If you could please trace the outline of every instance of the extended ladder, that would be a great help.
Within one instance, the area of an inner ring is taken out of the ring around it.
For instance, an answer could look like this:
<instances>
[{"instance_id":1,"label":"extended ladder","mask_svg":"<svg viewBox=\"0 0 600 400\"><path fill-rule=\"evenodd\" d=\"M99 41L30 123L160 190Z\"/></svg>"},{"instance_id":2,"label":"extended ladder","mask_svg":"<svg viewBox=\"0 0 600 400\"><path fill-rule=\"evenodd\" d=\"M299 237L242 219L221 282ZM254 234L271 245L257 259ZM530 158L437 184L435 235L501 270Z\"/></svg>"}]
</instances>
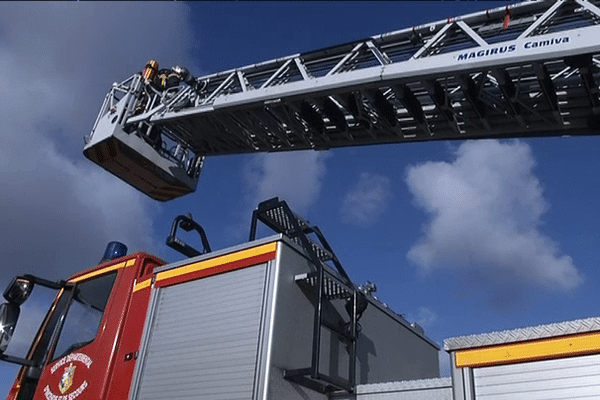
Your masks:
<instances>
[{"instance_id":1,"label":"extended ladder","mask_svg":"<svg viewBox=\"0 0 600 400\"><path fill-rule=\"evenodd\" d=\"M367 39L191 79L182 79L179 85L160 91L138 74L113 87L107 97L83 152L87 157L155 199L168 200L195 191L205 156L228 154L312 149L320 150L344 146L451 139L594 134L600 133L600 0L557 0L524 2L371 37Z\"/></svg>"}]
</instances>

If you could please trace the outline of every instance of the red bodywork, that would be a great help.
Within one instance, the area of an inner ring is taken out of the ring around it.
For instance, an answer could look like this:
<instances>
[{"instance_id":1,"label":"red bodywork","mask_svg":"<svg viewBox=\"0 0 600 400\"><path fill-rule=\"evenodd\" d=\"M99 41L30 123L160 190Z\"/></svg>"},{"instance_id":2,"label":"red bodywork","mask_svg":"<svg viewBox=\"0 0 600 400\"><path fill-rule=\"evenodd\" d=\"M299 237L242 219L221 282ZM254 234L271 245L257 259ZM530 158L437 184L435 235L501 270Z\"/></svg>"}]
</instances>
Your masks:
<instances>
[{"instance_id":1,"label":"red bodywork","mask_svg":"<svg viewBox=\"0 0 600 400\"><path fill-rule=\"evenodd\" d=\"M126 399L128 395L150 298L150 282L154 268L165 263L156 257L143 253L137 253L132 255L113 260L73 276L67 282L82 282L91 277L117 271L115 281L100 322L96 336L92 342L58 359L45 361L33 396L33 388L29 391L21 389L25 384L29 367L22 367L6 400L45 400ZM29 357L35 352L44 329L43 325L30 351Z\"/></svg>"}]
</instances>

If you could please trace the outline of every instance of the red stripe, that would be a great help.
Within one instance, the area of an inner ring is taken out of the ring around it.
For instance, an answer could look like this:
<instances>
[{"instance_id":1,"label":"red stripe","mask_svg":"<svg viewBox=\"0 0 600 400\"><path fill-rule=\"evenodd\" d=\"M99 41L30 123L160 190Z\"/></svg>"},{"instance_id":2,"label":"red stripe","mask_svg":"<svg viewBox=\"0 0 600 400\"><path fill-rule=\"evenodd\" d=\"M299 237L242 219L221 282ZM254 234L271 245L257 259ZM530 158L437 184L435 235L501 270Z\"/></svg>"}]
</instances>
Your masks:
<instances>
[{"instance_id":1,"label":"red stripe","mask_svg":"<svg viewBox=\"0 0 600 400\"><path fill-rule=\"evenodd\" d=\"M276 253L275 251L258 255L227 263L213 267L196 271L165 279L156 281L155 286L158 287L164 287L173 285L179 283L194 280L231 271L245 268L260 264L271 260L275 258Z\"/></svg>"}]
</instances>

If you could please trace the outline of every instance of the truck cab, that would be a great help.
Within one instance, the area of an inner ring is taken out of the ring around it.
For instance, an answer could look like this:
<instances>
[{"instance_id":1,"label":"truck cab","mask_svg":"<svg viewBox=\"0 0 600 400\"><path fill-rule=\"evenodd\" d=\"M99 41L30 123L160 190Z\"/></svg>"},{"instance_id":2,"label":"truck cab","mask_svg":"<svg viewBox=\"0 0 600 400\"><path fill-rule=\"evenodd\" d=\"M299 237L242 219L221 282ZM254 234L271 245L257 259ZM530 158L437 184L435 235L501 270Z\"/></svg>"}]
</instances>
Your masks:
<instances>
[{"instance_id":1,"label":"truck cab","mask_svg":"<svg viewBox=\"0 0 600 400\"><path fill-rule=\"evenodd\" d=\"M4 293L7 303L3 304L0 313L0 352L4 352L16 324L20 306L27 298L36 284L56 290L56 295L24 359L1 354L2 359L22 365L7 399L14 400L47 399L63 400L79 398L83 399L94 393L94 398L109 398L126 397L133 370L147 309L150 287L139 284L151 276L153 268L165 262L143 252L121 257L120 252L113 250L99 265L74 275L65 281L53 282L29 275L15 278Z\"/></svg>"}]
</instances>

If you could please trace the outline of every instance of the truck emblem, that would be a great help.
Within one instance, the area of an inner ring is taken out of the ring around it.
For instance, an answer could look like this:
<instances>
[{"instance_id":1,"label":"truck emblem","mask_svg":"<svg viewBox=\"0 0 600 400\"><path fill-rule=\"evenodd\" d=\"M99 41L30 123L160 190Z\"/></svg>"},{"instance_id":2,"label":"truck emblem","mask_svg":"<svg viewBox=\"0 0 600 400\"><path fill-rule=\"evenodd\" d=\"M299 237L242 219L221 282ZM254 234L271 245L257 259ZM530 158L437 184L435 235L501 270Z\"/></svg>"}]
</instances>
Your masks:
<instances>
[{"instance_id":1,"label":"truck emblem","mask_svg":"<svg viewBox=\"0 0 600 400\"><path fill-rule=\"evenodd\" d=\"M80 385L73 390L74 376L77 365L79 363L89 369L92 363L92 359L88 356L82 353L73 353L64 357L58 361L51 367L50 372L51 375L60 374L59 370L64 366L65 366L57 386L55 382L51 385L54 387L58 386L59 394L55 394L49 385L46 385L43 390L45 400L74 400L84 392L88 385L88 381L84 380ZM85 377L85 368L83 371Z\"/></svg>"},{"instance_id":2,"label":"truck emblem","mask_svg":"<svg viewBox=\"0 0 600 400\"><path fill-rule=\"evenodd\" d=\"M72 386L74 374L76 367L71 362L70 365L66 367L64 371L58 386L61 393L62 394L69 390L70 387Z\"/></svg>"}]
</instances>

